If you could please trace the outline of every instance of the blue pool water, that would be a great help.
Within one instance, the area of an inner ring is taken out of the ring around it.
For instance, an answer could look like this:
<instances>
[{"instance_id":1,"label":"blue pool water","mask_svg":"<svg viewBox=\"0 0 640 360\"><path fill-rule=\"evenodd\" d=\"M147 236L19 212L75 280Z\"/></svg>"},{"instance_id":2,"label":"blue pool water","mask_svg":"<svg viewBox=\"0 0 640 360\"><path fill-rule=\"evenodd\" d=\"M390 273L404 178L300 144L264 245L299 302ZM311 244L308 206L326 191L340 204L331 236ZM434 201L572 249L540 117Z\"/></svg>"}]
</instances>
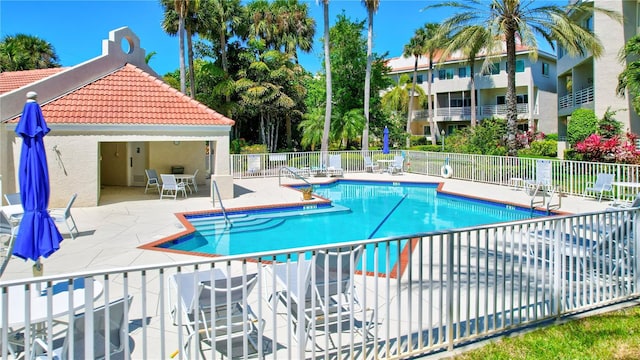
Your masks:
<instances>
[{"instance_id":1,"label":"blue pool water","mask_svg":"<svg viewBox=\"0 0 640 360\"><path fill-rule=\"evenodd\" d=\"M371 182L348 180L339 180L334 183L314 186L314 194L332 200L332 205L299 206L283 209L256 210L242 213L229 213L233 224L231 228L225 227L221 215L209 216L187 216L197 231L193 234L161 244L157 247L208 254L232 255L376 238L407 235L530 218L533 214L527 209L436 192L437 184L410 183ZM394 242L389 249L391 259L397 259L398 250L405 245ZM385 271L385 248L380 248L378 271ZM367 271L374 271L372 249L367 258L369 263L366 267Z\"/></svg>"}]
</instances>

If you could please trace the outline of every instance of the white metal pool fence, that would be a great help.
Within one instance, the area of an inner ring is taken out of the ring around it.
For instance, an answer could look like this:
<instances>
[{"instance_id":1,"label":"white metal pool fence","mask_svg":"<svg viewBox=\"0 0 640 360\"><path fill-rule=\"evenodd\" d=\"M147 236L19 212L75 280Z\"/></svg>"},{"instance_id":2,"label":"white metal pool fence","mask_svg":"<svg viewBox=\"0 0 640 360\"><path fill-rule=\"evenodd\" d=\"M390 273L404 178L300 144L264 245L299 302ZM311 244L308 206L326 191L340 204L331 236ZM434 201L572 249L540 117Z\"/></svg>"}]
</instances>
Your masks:
<instances>
[{"instance_id":1,"label":"white metal pool fence","mask_svg":"<svg viewBox=\"0 0 640 360\"><path fill-rule=\"evenodd\" d=\"M103 270L0 282L2 359L14 355L29 359L33 355L32 338L38 338L54 348L75 318L73 314L53 318L52 309L64 305L85 314L83 325L85 337L67 337L69 358L95 358L103 345L119 335L99 330L104 324L91 315L100 305L131 296L134 300L125 307L124 332L128 340L121 344L127 359L185 359L255 356L268 359L315 358L397 359L453 350L462 345L527 327L542 325L546 321L638 298L639 265L635 255L638 244L638 208L550 217L447 231L419 234L406 238L389 238L330 245L350 255L332 260L326 245L242 256L223 256L188 262ZM80 297L60 300L57 296L74 287L72 279L83 278L85 291L101 283L102 295L94 302L90 290ZM40 301L48 316L35 324L33 302L15 303L15 290ZM218 278L219 270L239 282L216 280L216 287L222 287L222 301L214 291L193 297L214 282L201 280ZM360 245L371 249L362 253L360 261L375 265L370 273L356 271L353 254ZM316 270L306 273L303 267L295 267L295 258L308 257ZM192 294L184 307L202 311L178 311L177 294ZM198 271L203 273L189 281L178 283L169 280ZM213 349L205 345L201 354L194 345L215 338ZM406 245L398 256L391 253L389 243ZM285 271L273 271L276 257L284 264ZM214 326L191 326L216 317ZM235 299L230 295L239 288L241 296ZM304 295L307 301L292 301ZM31 326L20 326L16 318ZM83 348L72 342L85 343Z\"/></svg>"},{"instance_id":2,"label":"white metal pool fence","mask_svg":"<svg viewBox=\"0 0 640 360\"><path fill-rule=\"evenodd\" d=\"M384 154L380 151L343 151L328 153L341 155L341 165L345 173L365 173L364 158L369 157L375 162L382 159L392 159L397 155L405 155L404 171L419 174L434 176L441 176L442 166L446 163L453 169L451 178L500 185L513 185L516 179L525 180L536 179L536 164L539 159L452 153L412 151L392 151L388 154ZM558 160L549 160L552 165L552 184L564 194L575 195L583 195L585 187L594 181L598 173L609 173L615 175L615 182L640 183L640 165ZM231 171L234 178L278 177L280 167L287 166L302 169L322 168L322 156L320 152L290 152L292 153L251 154L231 155Z\"/></svg>"}]
</instances>

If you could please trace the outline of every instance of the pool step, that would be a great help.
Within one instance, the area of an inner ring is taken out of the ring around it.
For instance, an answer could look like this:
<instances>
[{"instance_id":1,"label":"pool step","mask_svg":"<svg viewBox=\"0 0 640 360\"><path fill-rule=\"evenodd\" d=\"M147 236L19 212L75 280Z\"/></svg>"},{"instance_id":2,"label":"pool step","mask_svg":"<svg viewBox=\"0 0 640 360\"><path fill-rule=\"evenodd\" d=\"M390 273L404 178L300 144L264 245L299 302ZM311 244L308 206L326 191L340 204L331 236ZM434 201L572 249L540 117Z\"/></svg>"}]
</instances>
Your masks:
<instances>
[{"instance_id":1,"label":"pool step","mask_svg":"<svg viewBox=\"0 0 640 360\"><path fill-rule=\"evenodd\" d=\"M268 222L272 219L264 218L258 218L250 216L242 219L230 219L232 228L240 228L245 227L258 226ZM229 227L225 222L223 218L223 220L214 219L216 220L211 220L207 223L194 224L194 227L200 232L212 230L220 230Z\"/></svg>"},{"instance_id":2,"label":"pool step","mask_svg":"<svg viewBox=\"0 0 640 360\"><path fill-rule=\"evenodd\" d=\"M219 235L222 233L234 234L238 233L256 231L260 231L274 228L284 223L286 219L280 218L275 218L273 219L260 219L263 221L252 222L254 223L245 223L238 226L235 224L231 227L225 227L221 224L215 227L209 227L206 229L199 229L200 235L205 237Z\"/></svg>"}]
</instances>

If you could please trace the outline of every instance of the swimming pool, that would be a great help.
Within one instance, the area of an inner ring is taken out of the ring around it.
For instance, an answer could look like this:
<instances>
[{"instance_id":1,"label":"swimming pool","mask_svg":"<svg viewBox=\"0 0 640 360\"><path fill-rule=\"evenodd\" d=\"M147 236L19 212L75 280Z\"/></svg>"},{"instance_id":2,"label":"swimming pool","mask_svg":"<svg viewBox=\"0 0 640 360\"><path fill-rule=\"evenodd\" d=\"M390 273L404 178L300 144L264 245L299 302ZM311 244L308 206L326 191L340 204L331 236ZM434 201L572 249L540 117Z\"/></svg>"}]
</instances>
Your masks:
<instances>
[{"instance_id":1,"label":"swimming pool","mask_svg":"<svg viewBox=\"0 0 640 360\"><path fill-rule=\"evenodd\" d=\"M204 254L233 255L377 238L407 235L524 219L532 217L530 209L437 192L437 183L380 182L349 180L338 180L332 183L314 186L314 194L329 199L332 203L273 209L262 209L240 212L228 212L232 226L225 226L224 219L221 214L195 215L185 215L196 231L192 234L155 245L160 248ZM395 245L389 249L392 259L396 258L400 249ZM373 271L373 253L366 258L372 263L366 265L367 271ZM384 271L386 264L381 260L378 271ZM379 256L385 256L384 249L380 249ZM538 212L532 215L539 216L545 214Z\"/></svg>"}]
</instances>

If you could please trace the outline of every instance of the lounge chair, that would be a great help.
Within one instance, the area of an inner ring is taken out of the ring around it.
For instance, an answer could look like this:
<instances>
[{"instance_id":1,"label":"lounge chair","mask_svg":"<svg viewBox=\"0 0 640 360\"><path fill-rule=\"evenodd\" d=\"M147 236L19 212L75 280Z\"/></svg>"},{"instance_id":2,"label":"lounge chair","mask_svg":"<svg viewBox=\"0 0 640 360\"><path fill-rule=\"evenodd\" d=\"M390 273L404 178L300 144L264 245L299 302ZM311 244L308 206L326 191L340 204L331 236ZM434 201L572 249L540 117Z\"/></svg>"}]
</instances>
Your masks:
<instances>
[{"instance_id":1,"label":"lounge chair","mask_svg":"<svg viewBox=\"0 0 640 360\"><path fill-rule=\"evenodd\" d=\"M596 179L596 181L587 185L584 190L583 195L585 198L588 192L599 194L598 200L601 201L604 193L608 192L613 196L613 183L615 176L614 174L602 173L598 173Z\"/></svg>"},{"instance_id":2,"label":"lounge chair","mask_svg":"<svg viewBox=\"0 0 640 360\"><path fill-rule=\"evenodd\" d=\"M364 247L360 246L355 248L341 248L318 252L312 260L300 260L293 262L276 264L272 266L273 274L283 289L275 292L269 299L268 304L273 306L274 296L277 301L276 305L281 302L290 314L296 332L299 326L304 333L305 343L314 335L314 331L324 331L325 325L334 331L358 331L366 338L368 334L368 327L371 323L366 320L366 310L362 308L355 292L353 275ZM331 334L327 332L328 339L335 348ZM350 324L360 324L360 328L350 328ZM354 320L358 315L362 315L363 321ZM299 306L303 306L303 312L299 313ZM301 282L298 275L302 275Z\"/></svg>"},{"instance_id":3,"label":"lounge chair","mask_svg":"<svg viewBox=\"0 0 640 360\"><path fill-rule=\"evenodd\" d=\"M380 167L378 163L374 163L371 158L372 157L364 157L364 170L367 172L374 172L380 170Z\"/></svg>"},{"instance_id":4,"label":"lounge chair","mask_svg":"<svg viewBox=\"0 0 640 360\"><path fill-rule=\"evenodd\" d=\"M388 170L390 174L398 174L403 173L404 159L402 156L395 156L394 158L394 162L390 165Z\"/></svg>"},{"instance_id":5,"label":"lounge chair","mask_svg":"<svg viewBox=\"0 0 640 360\"><path fill-rule=\"evenodd\" d=\"M65 208L55 208L48 211L52 219L57 223L64 223L67 228L69 234L72 239L79 235L79 232L75 221L72 215L70 210L77 197L77 193L74 193L71 197Z\"/></svg>"},{"instance_id":6,"label":"lounge chair","mask_svg":"<svg viewBox=\"0 0 640 360\"><path fill-rule=\"evenodd\" d=\"M146 194L149 188L154 188L157 190L156 191L160 192L160 184L159 182L157 173L155 169L145 169L145 173L147 178L147 182L145 188L145 194Z\"/></svg>"},{"instance_id":7,"label":"lounge chair","mask_svg":"<svg viewBox=\"0 0 640 360\"><path fill-rule=\"evenodd\" d=\"M261 166L262 160L260 155L248 155L247 160L247 165L248 175L259 175L261 172Z\"/></svg>"},{"instance_id":8,"label":"lounge chair","mask_svg":"<svg viewBox=\"0 0 640 360\"><path fill-rule=\"evenodd\" d=\"M535 179L525 180L525 185L523 188L528 195L534 196L540 193L547 193L553 191L552 178L552 163L548 160L536 160L536 175Z\"/></svg>"},{"instance_id":9,"label":"lounge chair","mask_svg":"<svg viewBox=\"0 0 640 360\"><path fill-rule=\"evenodd\" d=\"M206 358L204 351L203 344L214 348L219 352L230 357L249 355L233 353L233 349L238 349L237 343L243 344L246 340L252 353L258 353L258 337L260 333L258 327L265 325L256 316L248 305L246 298L258 282L257 273L228 278L222 269L214 269L188 273L178 273L170 277L170 283L171 293L177 294L177 301L170 301L171 313L175 325L187 327L187 338L183 348L187 352L192 341L198 341L202 357Z\"/></svg>"},{"instance_id":10,"label":"lounge chair","mask_svg":"<svg viewBox=\"0 0 640 360\"><path fill-rule=\"evenodd\" d=\"M21 204L21 200L20 193L13 193L9 194L4 194L4 197L8 205L16 205Z\"/></svg>"},{"instance_id":11,"label":"lounge chair","mask_svg":"<svg viewBox=\"0 0 640 360\"><path fill-rule=\"evenodd\" d=\"M177 197L178 192L182 192L183 197L187 198L185 183L176 181L175 175L169 174L161 174L162 184L160 195L161 200L165 195L171 197L175 200Z\"/></svg>"},{"instance_id":12,"label":"lounge chair","mask_svg":"<svg viewBox=\"0 0 640 360\"><path fill-rule=\"evenodd\" d=\"M327 172L329 176L342 176L344 175L344 171L341 164L341 155L337 154L338 155L330 155L329 160L329 165L327 168Z\"/></svg>"},{"instance_id":13,"label":"lounge chair","mask_svg":"<svg viewBox=\"0 0 640 360\"><path fill-rule=\"evenodd\" d=\"M111 302L108 306L108 319L106 308L103 306L95 309L93 313L93 345L94 359L102 359L106 357L105 346L108 340L108 354L112 356L123 352L125 343L129 341L128 330L128 318L127 313L133 298L130 294L126 303L124 298ZM69 326L67 333L60 347L59 341L54 341L54 345L50 355L48 344L40 338L35 338L34 343L34 350L37 360L50 359L49 355L54 359L77 359L84 358L85 352L85 338L92 335L85 331L85 313L74 316L73 326ZM71 339L73 339L73 348L70 348Z\"/></svg>"}]
</instances>

